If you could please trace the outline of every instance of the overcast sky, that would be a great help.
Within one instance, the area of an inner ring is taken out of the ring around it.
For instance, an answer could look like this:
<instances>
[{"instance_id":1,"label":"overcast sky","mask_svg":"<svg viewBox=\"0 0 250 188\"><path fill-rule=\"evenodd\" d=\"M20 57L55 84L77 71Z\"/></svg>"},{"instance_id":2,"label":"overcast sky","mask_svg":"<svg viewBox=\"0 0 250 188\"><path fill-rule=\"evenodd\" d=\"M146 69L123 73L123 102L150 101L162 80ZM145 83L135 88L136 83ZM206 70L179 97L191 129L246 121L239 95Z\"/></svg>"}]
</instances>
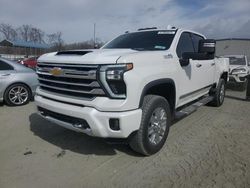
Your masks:
<instances>
[{"instance_id":1,"label":"overcast sky","mask_svg":"<svg viewBox=\"0 0 250 188\"><path fill-rule=\"evenodd\" d=\"M31 24L41 29L47 33L52 33L58 31L62 31L64 40L68 43L84 41L93 38L93 23L96 23L97 31L97 37L105 41L109 40L118 35L128 30L134 30L141 27L145 27L158 26L163 27L169 25L196 30L210 37L221 38L233 37L250 38L250 0L159 0L0 0L0 23L8 23L14 26L19 26L23 24Z\"/></svg>"}]
</instances>

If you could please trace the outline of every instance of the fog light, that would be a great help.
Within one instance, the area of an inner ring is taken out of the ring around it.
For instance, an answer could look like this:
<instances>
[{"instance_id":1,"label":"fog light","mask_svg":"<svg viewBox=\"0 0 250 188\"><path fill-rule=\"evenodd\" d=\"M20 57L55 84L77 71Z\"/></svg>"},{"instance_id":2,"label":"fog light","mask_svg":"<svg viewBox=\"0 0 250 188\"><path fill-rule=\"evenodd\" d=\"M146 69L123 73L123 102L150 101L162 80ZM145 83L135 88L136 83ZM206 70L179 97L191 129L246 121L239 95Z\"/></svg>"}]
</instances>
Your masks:
<instances>
[{"instance_id":1,"label":"fog light","mask_svg":"<svg viewBox=\"0 0 250 188\"><path fill-rule=\"evenodd\" d=\"M84 121L80 122L75 122L73 125L73 127L80 129L86 130L84 129L90 129L89 125Z\"/></svg>"},{"instance_id":2,"label":"fog light","mask_svg":"<svg viewBox=\"0 0 250 188\"><path fill-rule=\"evenodd\" d=\"M112 117L109 121L109 124L111 129L116 131L120 130L119 119L113 118Z\"/></svg>"},{"instance_id":3,"label":"fog light","mask_svg":"<svg viewBox=\"0 0 250 188\"><path fill-rule=\"evenodd\" d=\"M74 125L73 123L73 127L78 128L83 128L83 125L79 123L75 123Z\"/></svg>"}]
</instances>

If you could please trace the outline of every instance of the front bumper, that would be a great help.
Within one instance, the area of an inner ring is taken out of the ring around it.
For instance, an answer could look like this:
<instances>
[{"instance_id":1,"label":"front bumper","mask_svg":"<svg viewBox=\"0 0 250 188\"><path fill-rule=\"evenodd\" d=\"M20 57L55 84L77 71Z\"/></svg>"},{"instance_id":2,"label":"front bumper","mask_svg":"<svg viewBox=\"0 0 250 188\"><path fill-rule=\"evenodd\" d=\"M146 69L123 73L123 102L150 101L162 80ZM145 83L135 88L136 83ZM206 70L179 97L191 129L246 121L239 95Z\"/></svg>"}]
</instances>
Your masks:
<instances>
[{"instance_id":1,"label":"front bumper","mask_svg":"<svg viewBox=\"0 0 250 188\"><path fill-rule=\"evenodd\" d=\"M233 82L237 82L241 83L246 81L246 76L249 74L230 74L229 77L229 81Z\"/></svg>"},{"instance_id":2,"label":"front bumper","mask_svg":"<svg viewBox=\"0 0 250 188\"><path fill-rule=\"evenodd\" d=\"M39 114L48 120L66 128L79 132L82 132L92 136L102 137L109 138L125 138L129 136L133 132L139 129L141 118L142 113L141 109L131 110L133 111L115 112L105 112L99 111L92 107L83 107L64 103L55 101L36 95L35 100L37 106L65 116L81 119L85 120L88 124L90 128L81 129L83 128L77 128L74 124L63 121L57 118L45 115ZM111 129L109 122L110 118L119 119L119 123L120 129L116 131Z\"/></svg>"}]
</instances>

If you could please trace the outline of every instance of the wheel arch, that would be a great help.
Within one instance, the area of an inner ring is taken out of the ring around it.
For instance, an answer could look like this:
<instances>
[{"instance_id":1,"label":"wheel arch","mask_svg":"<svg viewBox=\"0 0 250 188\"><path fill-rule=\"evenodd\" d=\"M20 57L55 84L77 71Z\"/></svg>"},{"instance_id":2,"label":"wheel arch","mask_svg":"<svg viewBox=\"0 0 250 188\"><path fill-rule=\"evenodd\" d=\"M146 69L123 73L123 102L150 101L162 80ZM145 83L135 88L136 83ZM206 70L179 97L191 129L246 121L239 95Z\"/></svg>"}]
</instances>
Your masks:
<instances>
[{"instance_id":1,"label":"wheel arch","mask_svg":"<svg viewBox=\"0 0 250 188\"><path fill-rule=\"evenodd\" d=\"M221 78L225 80L225 85L228 81L228 77L229 78L228 72L223 72L220 77Z\"/></svg>"},{"instance_id":2,"label":"wheel arch","mask_svg":"<svg viewBox=\"0 0 250 188\"><path fill-rule=\"evenodd\" d=\"M160 79L152 81L145 85L142 91L139 104L139 108L141 108L143 101L144 97L149 94L153 94L161 96L168 100L171 110L171 112L174 112L176 103L176 88L175 83L172 79L168 78L164 79Z\"/></svg>"}]
</instances>

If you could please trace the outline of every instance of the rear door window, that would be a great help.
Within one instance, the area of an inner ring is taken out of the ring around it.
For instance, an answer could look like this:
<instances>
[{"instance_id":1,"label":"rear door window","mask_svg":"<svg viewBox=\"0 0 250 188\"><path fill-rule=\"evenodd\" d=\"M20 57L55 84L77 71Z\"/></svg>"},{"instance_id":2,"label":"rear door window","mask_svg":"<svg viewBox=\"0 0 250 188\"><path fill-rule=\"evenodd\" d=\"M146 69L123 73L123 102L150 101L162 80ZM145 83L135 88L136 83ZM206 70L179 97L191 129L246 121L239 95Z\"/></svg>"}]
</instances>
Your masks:
<instances>
[{"instance_id":1,"label":"rear door window","mask_svg":"<svg viewBox=\"0 0 250 188\"><path fill-rule=\"evenodd\" d=\"M14 70L14 68L10 65L5 62L0 60L0 71L7 70Z\"/></svg>"}]
</instances>

